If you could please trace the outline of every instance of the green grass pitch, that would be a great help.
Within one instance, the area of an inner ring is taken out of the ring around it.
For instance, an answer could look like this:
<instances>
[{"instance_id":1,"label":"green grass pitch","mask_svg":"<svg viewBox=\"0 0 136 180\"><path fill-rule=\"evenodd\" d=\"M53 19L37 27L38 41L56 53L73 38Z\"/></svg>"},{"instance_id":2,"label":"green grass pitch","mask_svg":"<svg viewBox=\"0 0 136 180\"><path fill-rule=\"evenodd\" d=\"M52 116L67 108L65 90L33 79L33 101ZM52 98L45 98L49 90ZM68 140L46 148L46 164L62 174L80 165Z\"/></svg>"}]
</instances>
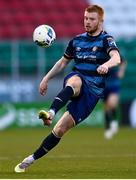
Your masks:
<instances>
[{"instance_id":1,"label":"green grass pitch","mask_svg":"<svg viewBox=\"0 0 136 180\"><path fill-rule=\"evenodd\" d=\"M118 134L111 140L105 140L103 136L104 129L100 128L78 127L74 128L67 133L62 139L59 145L58 145L46 156L42 158L29 167L25 174L20 173L18 174L14 172L14 166L22 160L28 155L32 153L39 145L44 137L51 131L51 128L33 128L11 129L0 131L0 178L5 179L56 179L83 179L105 178L112 179L120 179L118 178L127 179L136 178L136 130L128 128L121 128Z\"/></svg>"}]
</instances>

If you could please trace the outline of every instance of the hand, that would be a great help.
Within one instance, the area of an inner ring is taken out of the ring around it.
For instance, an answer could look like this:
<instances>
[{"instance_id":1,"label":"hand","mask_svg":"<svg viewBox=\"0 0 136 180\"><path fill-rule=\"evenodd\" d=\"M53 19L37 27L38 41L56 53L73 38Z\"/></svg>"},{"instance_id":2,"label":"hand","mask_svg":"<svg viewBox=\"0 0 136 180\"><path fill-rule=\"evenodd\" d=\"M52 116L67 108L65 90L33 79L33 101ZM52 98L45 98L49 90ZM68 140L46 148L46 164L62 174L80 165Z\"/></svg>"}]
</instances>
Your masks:
<instances>
[{"instance_id":1,"label":"hand","mask_svg":"<svg viewBox=\"0 0 136 180\"><path fill-rule=\"evenodd\" d=\"M97 69L97 72L100 74L107 74L108 72L108 67L107 66L103 64L104 65L100 65Z\"/></svg>"},{"instance_id":2,"label":"hand","mask_svg":"<svg viewBox=\"0 0 136 180\"><path fill-rule=\"evenodd\" d=\"M44 96L46 94L48 85L48 81L47 81L44 79L43 79L40 84L39 87L39 91L42 96Z\"/></svg>"}]
</instances>

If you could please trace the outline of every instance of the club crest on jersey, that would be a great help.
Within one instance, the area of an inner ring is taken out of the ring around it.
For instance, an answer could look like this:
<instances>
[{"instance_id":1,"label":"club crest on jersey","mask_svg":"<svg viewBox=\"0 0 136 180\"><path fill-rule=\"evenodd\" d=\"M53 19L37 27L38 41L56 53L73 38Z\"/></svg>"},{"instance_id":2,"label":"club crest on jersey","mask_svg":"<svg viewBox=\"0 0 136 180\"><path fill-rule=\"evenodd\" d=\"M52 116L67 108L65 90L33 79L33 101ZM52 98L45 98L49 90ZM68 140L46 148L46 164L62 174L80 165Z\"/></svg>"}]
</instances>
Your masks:
<instances>
[{"instance_id":1,"label":"club crest on jersey","mask_svg":"<svg viewBox=\"0 0 136 180\"><path fill-rule=\"evenodd\" d=\"M80 51L82 49L80 47L76 47L76 51Z\"/></svg>"},{"instance_id":2,"label":"club crest on jersey","mask_svg":"<svg viewBox=\"0 0 136 180\"><path fill-rule=\"evenodd\" d=\"M93 53L94 52L99 48L96 46L94 46L92 49Z\"/></svg>"}]
</instances>

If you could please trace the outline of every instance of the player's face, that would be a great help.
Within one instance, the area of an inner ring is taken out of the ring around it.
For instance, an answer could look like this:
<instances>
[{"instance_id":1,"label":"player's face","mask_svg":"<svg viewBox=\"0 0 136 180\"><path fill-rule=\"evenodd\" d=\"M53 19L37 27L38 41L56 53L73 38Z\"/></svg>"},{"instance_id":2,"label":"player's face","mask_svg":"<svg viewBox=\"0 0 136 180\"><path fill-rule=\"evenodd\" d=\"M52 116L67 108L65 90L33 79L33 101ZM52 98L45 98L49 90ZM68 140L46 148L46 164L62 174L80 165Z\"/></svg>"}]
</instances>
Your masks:
<instances>
[{"instance_id":1,"label":"player's face","mask_svg":"<svg viewBox=\"0 0 136 180\"><path fill-rule=\"evenodd\" d=\"M89 12L85 11L84 16L84 25L86 32L90 33L88 34L93 34L99 30L100 25L101 21L100 21L98 13L94 12Z\"/></svg>"}]
</instances>

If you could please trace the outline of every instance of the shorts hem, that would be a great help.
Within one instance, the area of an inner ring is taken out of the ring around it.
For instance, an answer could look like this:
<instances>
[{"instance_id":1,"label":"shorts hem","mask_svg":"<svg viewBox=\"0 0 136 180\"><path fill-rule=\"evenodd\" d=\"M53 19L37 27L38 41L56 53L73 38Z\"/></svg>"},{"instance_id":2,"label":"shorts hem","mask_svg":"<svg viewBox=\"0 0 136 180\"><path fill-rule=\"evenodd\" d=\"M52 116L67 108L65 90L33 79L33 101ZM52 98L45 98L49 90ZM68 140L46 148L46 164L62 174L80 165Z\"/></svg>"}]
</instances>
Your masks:
<instances>
[{"instance_id":1,"label":"shorts hem","mask_svg":"<svg viewBox=\"0 0 136 180\"><path fill-rule=\"evenodd\" d=\"M74 124L75 127L76 123L76 122L73 116L70 112L71 111L67 110L70 115L72 116L72 120Z\"/></svg>"}]
</instances>

